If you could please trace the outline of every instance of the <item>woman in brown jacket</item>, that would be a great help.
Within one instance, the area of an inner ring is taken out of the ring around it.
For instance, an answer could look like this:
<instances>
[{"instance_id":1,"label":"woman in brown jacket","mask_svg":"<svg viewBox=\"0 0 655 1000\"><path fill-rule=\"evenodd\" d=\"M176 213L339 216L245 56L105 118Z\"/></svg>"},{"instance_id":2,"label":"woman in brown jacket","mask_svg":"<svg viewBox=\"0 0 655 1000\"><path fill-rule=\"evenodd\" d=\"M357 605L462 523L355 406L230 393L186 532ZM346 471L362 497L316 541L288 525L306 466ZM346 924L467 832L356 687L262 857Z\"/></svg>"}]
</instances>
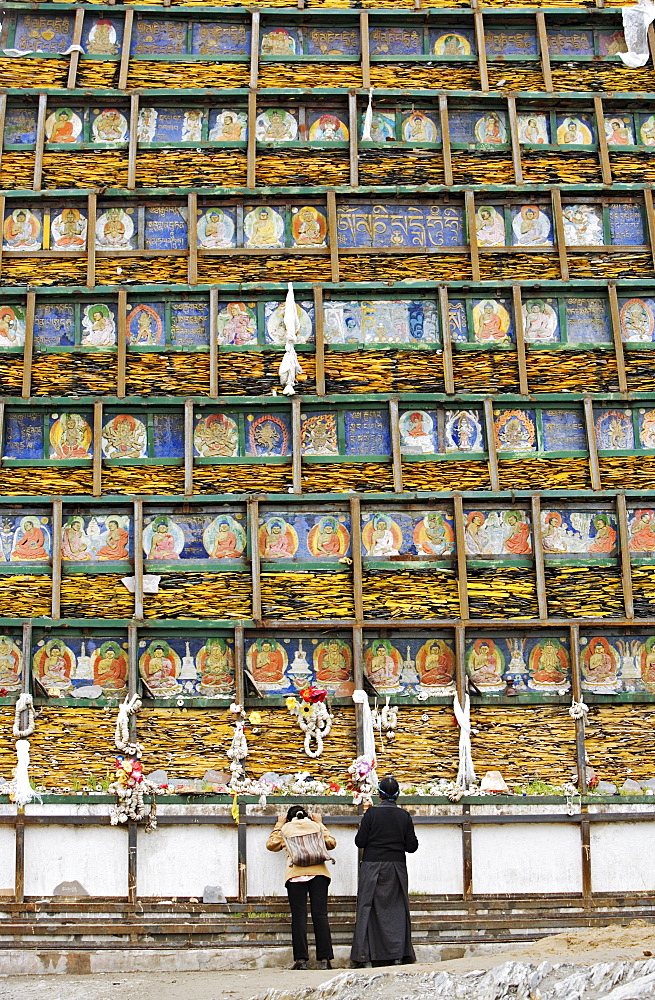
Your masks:
<instances>
[{"instance_id":1,"label":"woman in brown jacket","mask_svg":"<svg viewBox=\"0 0 655 1000\"><path fill-rule=\"evenodd\" d=\"M285 881L291 913L293 954L294 960L293 969L307 969L308 956L307 925L307 898L309 895L315 938L317 958L323 969L331 969L333 954L327 907L328 889L331 880L325 862L306 866L294 865L287 849L288 861L285 876ZM323 824L320 814L314 813L310 817L301 806L292 806L286 814L280 814L266 845L268 850L277 852L286 849L285 838L300 837L309 834L322 833L325 845L329 849L336 847L336 840Z\"/></svg>"}]
</instances>

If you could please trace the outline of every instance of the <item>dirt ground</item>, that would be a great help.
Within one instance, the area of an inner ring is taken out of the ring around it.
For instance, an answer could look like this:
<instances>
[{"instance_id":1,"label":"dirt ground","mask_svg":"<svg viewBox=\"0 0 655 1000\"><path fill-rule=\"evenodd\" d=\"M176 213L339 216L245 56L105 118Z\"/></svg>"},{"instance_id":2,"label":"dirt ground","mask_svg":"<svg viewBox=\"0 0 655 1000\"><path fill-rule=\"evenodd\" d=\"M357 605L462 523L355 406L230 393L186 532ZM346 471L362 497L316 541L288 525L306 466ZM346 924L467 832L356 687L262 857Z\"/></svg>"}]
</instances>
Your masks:
<instances>
[{"instance_id":1,"label":"dirt ground","mask_svg":"<svg viewBox=\"0 0 655 1000\"><path fill-rule=\"evenodd\" d=\"M340 973L315 971L302 972L269 968L259 970L154 974L150 973L89 975L11 976L0 977L0 999L5 1000L224 1000L250 1000L263 994L272 987L283 989L316 986ZM465 972L477 969L490 969L512 959L536 964L546 959L552 963L565 962L582 966L625 959L638 960L655 955L655 926L635 920L626 927L612 925L605 928L574 931L545 938L528 947L493 955L475 956L433 965L416 965L411 967L412 973L439 970ZM362 977L378 974L379 970L361 970ZM411 969L405 966L402 971L406 974Z\"/></svg>"}]
</instances>

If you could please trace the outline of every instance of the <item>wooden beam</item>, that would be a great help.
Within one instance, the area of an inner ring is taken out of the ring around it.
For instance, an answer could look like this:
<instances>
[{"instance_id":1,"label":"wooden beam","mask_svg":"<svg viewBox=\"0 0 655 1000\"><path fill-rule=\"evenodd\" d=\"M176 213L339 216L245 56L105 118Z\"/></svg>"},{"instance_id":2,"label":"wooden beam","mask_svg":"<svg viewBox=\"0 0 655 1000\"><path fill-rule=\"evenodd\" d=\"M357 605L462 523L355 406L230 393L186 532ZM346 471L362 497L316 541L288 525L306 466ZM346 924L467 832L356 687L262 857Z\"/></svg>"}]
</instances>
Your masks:
<instances>
[{"instance_id":1,"label":"wooden beam","mask_svg":"<svg viewBox=\"0 0 655 1000\"><path fill-rule=\"evenodd\" d=\"M327 202L328 230L331 267L331 281L338 284L340 280L338 248L337 217L336 193L334 188L329 188L326 194Z\"/></svg>"},{"instance_id":2,"label":"wooden beam","mask_svg":"<svg viewBox=\"0 0 655 1000\"><path fill-rule=\"evenodd\" d=\"M325 379L325 350L324 327L323 289L321 284L313 284L315 330L315 347L316 395L320 396L324 396L326 392Z\"/></svg>"},{"instance_id":3,"label":"wooden beam","mask_svg":"<svg viewBox=\"0 0 655 1000\"><path fill-rule=\"evenodd\" d=\"M210 312L209 339L209 348L210 352L209 363L209 371L210 385L209 392L210 398L217 398L219 393L218 388L218 328L217 320L218 312L218 287L211 287L209 294L209 308Z\"/></svg>"},{"instance_id":4,"label":"wooden beam","mask_svg":"<svg viewBox=\"0 0 655 1000\"><path fill-rule=\"evenodd\" d=\"M350 90L348 96L349 122L349 182L351 187L356 187L359 185L358 162L358 145L359 141L357 111L357 96L355 90Z\"/></svg>"},{"instance_id":5,"label":"wooden beam","mask_svg":"<svg viewBox=\"0 0 655 1000\"><path fill-rule=\"evenodd\" d=\"M465 191L465 203L466 215L468 226L469 244L471 264L472 278L475 283L481 281L479 262L479 254L477 238L475 207L475 198L473 190Z\"/></svg>"},{"instance_id":6,"label":"wooden beam","mask_svg":"<svg viewBox=\"0 0 655 1000\"><path fill-rule=\"evenodd\" d=\"M66 88L72 91L76 86L76 81L80 55L78 50L74 48L70 55L69 67ZM75 13L72 41L72 46L81 46L81 41L84 16L84 8L78 8Z\"/></svg>"},{"instance_id":7,"label":"wooden beam","mask_svg":"<svg viewBox=\"0 0 655 1000\"><path fill-rule=\"evenodd\" d=\"M36 293L28 290L26 300L25 337L23 359L22 392L21 394L22 398L27 399L31 397L31 383L33 359L34 329L36 298Z\"/></svg>"},{"instance_id":8,"label":"wooden beam","mask_svg":"<svg viewBox=\"0 0 655 1000\"><path fill-rule=\"evenodd\" d=\"M507 97L508 109L508 117L510 129L510 133L512 156L515 183L518 185L523 185L523 176L518 126L518 122L515 96L510 95Z\"/></svg>"},{"instance_id":9,"label":"wooden beam","mask_svg":"<svg viewBox=\"0 0 655 1000\"><path fill-rule=\"evenodd\" d=\"M500 489L499 482L499 474L495 435L495 430L493 410L493 399L489 397L484 400L485 429L487 440L487 448L489 459L490 485L492 491L497 491Z\"/></svg>"},{"instance_id":10,"label":"wooden beam","mask_svg":"<svg viewBox=\"0 0 655 1000\"><path fill-rule=\"evenodd\" d=\"M559 188L553 188L551 193L552 197L552 207L558 253L562 280L566 282L569 280L569 270L564 228L562 210L561 194Z\"/></svg>"},{"instance_id":11,"label":"wooden beam","mask_svg":"<svg viewBox=\"0 0 655 1000\"><path fill-rule=\"evenodd\" d=\"M41 93L39 97L35 143L35 155L33 179L33 191L41 191L45 138L45 124L47 113L47 94Z\"/></svg>"},{"instance_id":12,"label":"wooden beam","mask_svg":"<svg viewBox=\"0 0 655 1000\"><path fill-rule=\"evenodd\" d=\"M186 399L184 403L184 493L185 497L192 497L194 490L193 432L194 414L194 405L192 399Z\"/></svg>"},{"instance_id":13,"label":"wooden beam","mask_svg":"<svg viewBox=\"0 0 655 1000\"><path fill-rule=\"evenodd\" d=\"M93 442L92 475L92 495L95 497L100 497L102 493L102 440L103 418L103 402L100 400L95 400L93 407Z\"/></svg>"},{"instance_id":14,"label":"wooden beam","mask_svg":"<svg viewBox=\"0 0 655 1000\"><path fill-rule=\"evenodd\" d=\"M137 847L138 841L137 822L130 820L127 825L128 829L128 894L127 898L130 905L136 905L137 901L138 856L138 852Z\"/></svg>"},{"instance_id":15,"label":"wooden beam","mask_svg":"<svg viewBox=\"0 0 655 1000\"><path fill-rule=\"evenodd\" d=\"M15 825L15 881L14 898L16 902L23 903L25 898L25 838L24 807L18 807Z\"/></svg>"},{"instance_id":16,"label":"wooden beam","mask_svg":"<svg viewBox=\"0 0 655 1000\"><path fill-rule=\"evenodd\" d=\"M292 434L292 493L298 495L302 493L302 469L301 446L301 402L300 397L294 396L291 400Z\"/></svg>"},{"instance_id":17,"label":"wooden beam","mask_svg":"<svg viewBox=\"0 0 655 1000\"><path fill-rule=\"evenodd\" d=\"M449 319L448 292L446 285L439 286L439 306L442 338L443 358L444 386L446 394L455 394L453 365L452 342L450 334Z\"/></svg>"},{"instance_id":18,"label":"wooden beam","mask_svg":"<svg viewBox=\"0 0 655 1000\"><path fill-rule=\"evenodd\" d=\"M448 100L446 95L443 94L439 96L439 109L442 149L442 153L444 174L444 183L447 187L453 185L452 155L449 128Z\"/></svg>"},{"instance_id":19,"label":"wooden beam","mask_svg":"<svg viewBox=\"0 0 655 1000\"><path fill-rule=\"evenodd\" d=\"M250 546L252 592L252 617L259 626L261 624L262 616L261 591L261 564L259 552L259 505L257 500L248 500L248 518Z\"/></svg>"},{"instance_id":20,"label":"wooden beam","mask_svg":"<svg viewBox=\"0 0 655 1000\"><path fill-rule=\"evenodd\" d=\"M256 129L257 107L257 91L254 89L250 89L248 95L248 106L247 113L248 127L247 136L247 175L246 186L250 189L255 189L256 185L256 156L257 144Z\"/></svg>"},{"instance_id":21,"label":"wooden beam","mask_svg":"<svg viewBox=\"0 0 655 1000\"><path fill-rule=\"evenodd\" d=\"M596 439L592 397L586 396L583 401L584 405L585 424L589 454L589 461L592 490L597 491L602 489Z\"/></svg>"},{"instance_id":22,"label":"wooden beam","mask_svg":"<svg viewBox=\"0 0 655 1000\"><path fill-rule=\"evenodd\" d=\"M539 44L542 73L544 81L545 91L548 93L552 93L554 89L552 77L547 34L545 19L545 12L542 10L536 10L536 19L537 33Z\"/></svg>"},{"instance_id":23,"label":"wooden beam","mask_svg":"<svg viewBox=\"0 0 655 1000\"><path fill-rule=\"evenodd\" d=\"M523 310L520 284L517 283L512 285L513 304L515 324L516 340L517 359L520 393L528 396L529 392L524 326L523 319Z\"/></svg>"},{"instance_id":24,"label":"wooden beam","mask_svg":"<svg viewBox=\"0 0 655 1000\"><path fill-rule=\"evenodd\" d=\"M32 619L30 618L23 622L22 631L21 658L21 693L28 694L31 692L32 637ZM27 710L20 713L20 728L26 729L29 719L29 714Z\"/></svg>"},{"instance_id":25,"label":"wooden beam","mask_svg":"<svg viewBox=\"0 0 655 1000\"><path fill-rule=\"evenodd\" d=\"M86 283L87 287L91 289L95 287L96 279L96 225L97 203L97 195L95 191L88 194L87 203L87 266Z\"/></svg>"},{"instance_id":26,"label":"wooden beam","mask_svg":"<svg viewBox=\"0 0 655 1000\"><path fill-rule=\"evenodd\" d=\"M134 191L136 187L136 180L138 145L139 97L137 93L130 94L130 118L128 148L128 165L127 188ZM133 13L131 8L128 10Z\"/></svg>"},{"instance_id":27,"label":"wooden beam","mask_svg":"<svg viewBox=\"0 0 655 1000\"><path fill-rule=\"evenodd\" d=\"M197 228L197 191L191 191L187 197L188 227L188 285L197 285L198 281L198 251Z\"/></svg>"},{"instance_id":28,"label":"wooden beam","mask_svg":"<svg viewBox=\"0 0 655 1000\"><path fill-rule=\"evenodd\" d=\"M353 655L353 677L355 690L364 690L363 649L363 636L361 626L353 626L352 633ZM364 753L364 741L363 712L361 704L355 703L355 710L356 734L357 755L360 756Z\"/></svg>"},{"instance_id":29,"label":"wooden beam","mask_svg":"<svg viewBox=\"0 0 655 1000\"><path fill-rule=\"evenodd\" d=\"M651 61L655 66L655 30L652 23L648 26L648 40L650 56Z\"/></svg>"},{"instance_id":30,"label":"wooden beam","mask_svg":"<svg viewBox=\"0 0 655 1000\"><path fill-rule=\"evenodd\" d=\"M619 391L623 393L628 393L627 376L625 362L624 346L620 321L620 313L616 285L616 281L608 281L608 295L610 306L610 312L614 346L616 358Z\"/></svg>"},{"instance_id":31,"label":"wooden beam","mask_svg":"<svg viewBox=\"0 0 655 1000\"><path fill-rule=\"evenodd\" d=\"M655 210L653 202L653 195L651 187L644 187L644 197L646 210L647 224L652 261L655 267Z\"/></svg>"},{"instance_id":32,"label":"wooden beam","mask_svg":"<svg viewBox=\"0 0 655 1000\"><path fill-rule=\"evenodd\" d=\"M259 61L260 16L260 11L256 10L252 12L251 31L250 71L249 82L249 87L251 91L257 89L258 83Z\"/></svg>"},{"instance_id":33,"label":"wooden beam","mask_svg":"<svg viewBox=\"0 0 655 1000\"><path fill-rule=\"evenodd\" d=\"M466 645L465 626L461 625L455 625L455 654L456 684L457 696L461 706L463 706L465 696L467 688L466 681L466 660L465 653Z\"/></svg>"},{"instance_id":34,"label":"wooden beam","mask_svg":"<svg viewBox=\"0 0 655 1000\"><path fill-rule=\"evenodd\" d=\"M626 498L624 492L616 495L616 506L621 566L622 585L626 618L634 619L634 605L629 538Z\"/></svg>"},{"instance_id":35,"label":"wooden beam","mask_svg":"<svg viewBox=\"0 0 655 1000\"><path fill-rule=\"evenodd\" d=\"M2 165L3 148L4 144L4 133L6 116L7 96L5 92L0 95L0 170Z\"/></svg>"},{"instance_id":36,"label":"wooden beam","mask_svg":"<svg viewBox=\"0 0 655 1000\"><path fill-rule=\"evenodd\" d=\"M5 207L6 199L4 194L0 194L0 219L2 222L4 228L5 214ZM0 275L2 272L3 250L3 244L4 240L0 238Z\"/></svg>"},{"instance_id":37,"label":"wooden beam","mask_svg":"<svg viewBox=\"0 0 655 1000\"><path fill-rule=\"evenodd\" d=\"M531 499L531 512L533 531L533 547L539 618L545 621L548 617L544 560L542 540L541 519L541 507L539 494L534 494Z\"/></svg>"},{"instance_id":38,"label":"wooden beam","mask_svg":"<svg viewBox=\"0 0 655 1000\"><path fill-rule=\"evenodd\" d=\"M607 185L612 185L612 175L608 144L605 129L605 121L602 98L599 96L594 96L594 109L596 122L602 182Z\"/></svg>"},{"instance_id":39,"label":"wooden beam","mask_svg":"<svg viewBox=\"0 0 655 1000\"><path fill-rule=\"evenodd\" d=\"M480 91L489 91L489 85L486 54L486 47L484 25L482 11L477 7L473 12L475 35L478 54L478 64L480 80Z\"/></svg>"},{"instance_id":40,"label":"wooden beam","mask_svg":"<svg viewBox=\"0 0 655 1000\"><path fill-rule=\"evenodd\" d=\"M62 540L62 498L55 498L52 502L52 548L51 552L52 564L52 584L51 607L51 616L53 620L59 620L61 616L61 596L62 562L61 546Z\"/></svg>"},{"instance_id":41,"label":"wooden beam","mask_svg":"<svg viewBox=\"0 0 655 1000\"><path fill-rule=\"evenodd\" d=\"M393 474L394 492L399 494L403 492L403 475L400 436L399 423L399 413L398 398L388 400L392 454Z\"/></svg>"},{"instance_id":42,"label":"wooden beam","mask_svg":"<svg viewBox=\"0 0 655 1000\"><path fill-rule=\"evenodd\" d=\"M143 502L135 498L133 507L134 527L134 577L135 581L134 592L134 618L143 620L144 614L144 586L143 582L144 570L143 545Z\"/></svg>"},{"instance_id":43,"label":"wooden beam","mask_svg":"<svg viewBox=\"0 0 655 1000\"><path fill-rule=\"evenodd\" d=\"M126 365L127 343L127 288L118 289L117 305L117 398L123 398L126 394Z\"/></svg>"},{"instance_id":44,"label":"wooden beam","mask_svg":"<svg viewBox=\"0 0 655 1000\"><path fill-rule=\"evenodd\" d=\"M244 629L243 625L237 624L234 630L234 653L235 675L235 701L237 705L245 705L245 642Z\"/></svg>"},{"instance_id":45,"label":"wooden beam","mask_svg":"<svg viewBox=\"0 0 655 1000\"><path fill-rule=\"evenodd\" d=\"M457 575L459 595L460 615L462 620L467 620L469 616L469 606L467 584L467 573L466 554L465 533L462 497L460 493L453 494L456 549Z\"/></svg>"},{"instance_id":46,"label":"wooden beam","mask_svg":"<svg viewBox=\"0 0 655 1000\"><path fill-rule=\"evenodd\" d=\"M572 624L569 632L570 642L570 653L572 684L572 696L574 701L579 702L583 699L581 681L579 628L578 624ZM584 720L578 718L575 722L576 740L576 753L578 776L578 790L584 795L587 791L586 768L586 758L584 732Z\"/></svg>"},{"instance_id":47,"label":"wooden beam","mask_svg":"<svg viewBox=\"0 0 655 1000\"><path fill-rule=\"evenodd\" d=\"M119 70L118 89L122 91L127 89L132 32L133 28L134 10L130 7L125 7L124 24L120 63Z\"/></svg>"},{"instance_id":48,"label":"wooden beam","mask_svg":"<svg viewBox=\"0 0 655 1000\"><path fill-rule=\"evenodd\" d=\"M370 64L370 49L369 26L369 14L367 10L361 10L360 16L361 54L362 88L368 90L371 88Z\"/></svg>"},{"instance_id":49,"label":"wooden beam","mask_svg":"<svg viewBox=\"0 0 655 1000\"><path fill-rule=\"evenodd\" d=\"M361 624L364 618L363 607L363 582L361 530L361 506L359 497L350 497L351 536L353 581L354 615L356 623Z\"/></svg>"}]
</instances>

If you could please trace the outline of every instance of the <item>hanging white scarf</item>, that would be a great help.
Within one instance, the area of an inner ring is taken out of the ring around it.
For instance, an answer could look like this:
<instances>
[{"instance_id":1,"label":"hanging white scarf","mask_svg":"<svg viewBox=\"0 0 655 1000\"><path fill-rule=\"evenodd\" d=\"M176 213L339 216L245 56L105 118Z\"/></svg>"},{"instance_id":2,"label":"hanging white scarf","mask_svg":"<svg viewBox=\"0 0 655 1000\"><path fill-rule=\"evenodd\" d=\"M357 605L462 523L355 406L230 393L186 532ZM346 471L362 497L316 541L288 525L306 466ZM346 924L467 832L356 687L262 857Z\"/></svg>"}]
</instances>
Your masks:
<instances>
[{"instance_id":1,"label":"hanging white scarf","mask_svg":"<svg viewBox=\"0 0 655 1000\"><path fill-rule=\"evenodd\" d=\"M284 311L285 343L285 353L279 367L279 377L280 383L283 387L283 394L291 396L295 394L295 382L302 372L295 348L299 325L292 281L289 282Z\"/></svg>"},{"instance_id":2,"label":"hanging white scarf","mask_svg":"<svg viewBox=\"0 0 655 1000\"><path fill-rule=\"evenodd\" d=\"M374 88L370 88L369 95L368 104L364 119L362 134L362 141L372 141L371 133L373 112L372 103Z\"/></svg>"},{"instance_id":3,"label":"hanging white scarf","mask_svg":"<svg viewBox=\"0 0 655 1000\"><path fill-rule=\"evenodd\" d=\"M463 709L458 699L457 693L454 694L453 708L456 720L460 728L459 753L459 765L456 785L465 790L476 778L472 757L471 740L470 703L469 695L465 693Z\"/></svg>"},{"instance_id":4,"label":"hanging white scarf","mask_svg":"<svg viewBox=\"0 0 655 1000\"><path fill-rule=\"evenodd\" d=\"M649 57L648 32L649 25L655 20L655 4L647 0L638 0L637 5L622 8L622 14L624 33L628 51L618 53L624 64L631 68L637 68L645 65Z\"/></svg>"}]
</instances>

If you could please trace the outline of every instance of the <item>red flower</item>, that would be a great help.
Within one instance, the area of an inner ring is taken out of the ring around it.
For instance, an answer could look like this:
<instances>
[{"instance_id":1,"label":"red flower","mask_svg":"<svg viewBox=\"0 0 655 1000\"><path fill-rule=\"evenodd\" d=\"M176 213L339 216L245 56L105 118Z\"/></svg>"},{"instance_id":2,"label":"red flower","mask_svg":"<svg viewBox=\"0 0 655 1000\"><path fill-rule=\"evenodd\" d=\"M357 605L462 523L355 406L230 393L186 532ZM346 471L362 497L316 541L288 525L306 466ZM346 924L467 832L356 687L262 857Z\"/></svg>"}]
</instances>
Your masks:
<instances>
[{"instance_id":1,"label":"red flower","mask_svg":"<svg viewBox=\"0 0 655 1000\"><path fill-rule=\"evenodd\" d=\"M327 690L312 686L308 686L299 692L301 698L306 702L313 704L324 701L327 695Z\"/></svg>"}]
</instances>

